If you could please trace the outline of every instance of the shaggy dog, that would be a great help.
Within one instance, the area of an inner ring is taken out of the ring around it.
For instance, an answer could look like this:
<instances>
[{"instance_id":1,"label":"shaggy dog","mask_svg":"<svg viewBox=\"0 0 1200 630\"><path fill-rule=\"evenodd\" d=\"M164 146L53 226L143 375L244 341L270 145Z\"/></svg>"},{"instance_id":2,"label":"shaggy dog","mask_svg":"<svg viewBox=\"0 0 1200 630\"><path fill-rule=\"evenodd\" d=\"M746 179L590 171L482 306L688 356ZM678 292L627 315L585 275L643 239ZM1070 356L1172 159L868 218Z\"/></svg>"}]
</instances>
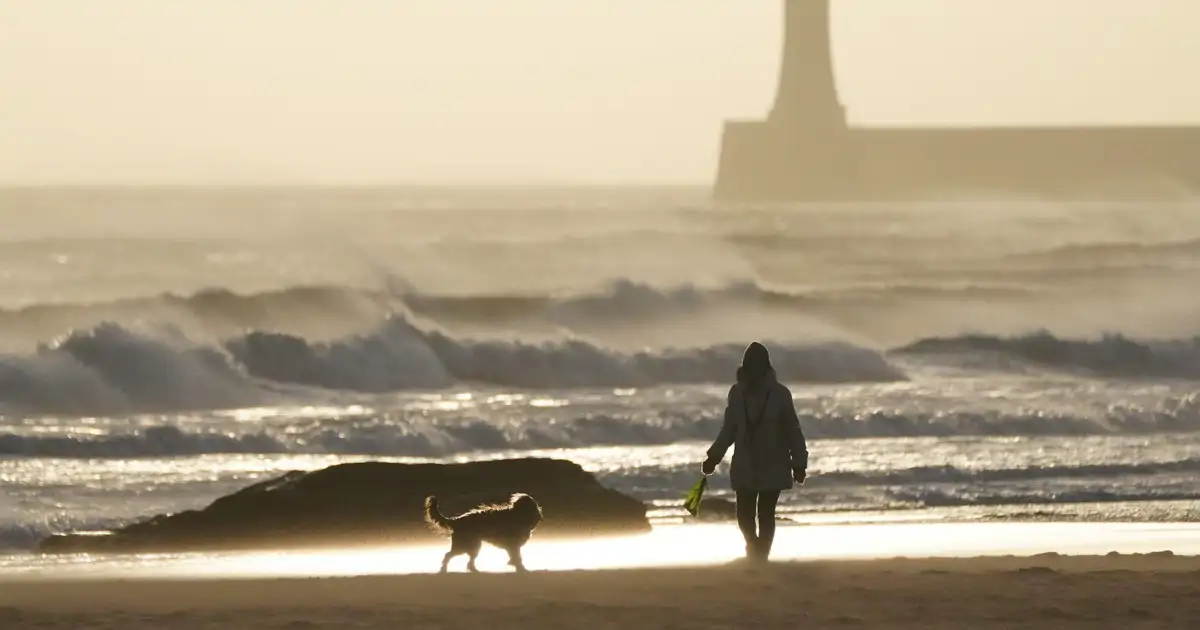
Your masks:
<instances>
[{"instance_id":1,"label":"shaggy dog","mask_svg":"<svg viewBox=\"0 0 1200 630\"><path fill-rule=\"evenodd\" d=\"M426 499L425 510L426 520L435 531L451 537L451 548L444 556L440 571L445 573L451 559L465 553L470 558L467 567L471 572L477 572L475 561L484 541L507 551L509 558L509 564L520 572L526 571L521 556L521 551L542 519L541 507L531 496L519 493L512 495L506 504L484 505L452 518L444 516L439 510L438 499L432 496Z\"/></svg>"}]
</instances>

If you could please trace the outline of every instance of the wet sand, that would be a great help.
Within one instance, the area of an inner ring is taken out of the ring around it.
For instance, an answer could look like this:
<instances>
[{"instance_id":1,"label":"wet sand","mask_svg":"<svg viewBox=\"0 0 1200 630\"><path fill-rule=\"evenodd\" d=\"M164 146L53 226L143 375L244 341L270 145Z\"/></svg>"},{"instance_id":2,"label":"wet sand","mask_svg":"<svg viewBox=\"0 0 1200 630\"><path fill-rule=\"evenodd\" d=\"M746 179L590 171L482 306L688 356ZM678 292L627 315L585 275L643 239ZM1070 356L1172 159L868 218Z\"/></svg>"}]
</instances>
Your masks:
<instances>
[{"instance_id":1,"label":"wet sand","mask_svg":"<svg viewBox=\"0 0 1200 630\"><path fill-rule=\"evenodd\" d=\"M1033 556L1051 551L1074 556L1101 555L1114 551L1124 554L1145 554L1169 549L1180 555L1200 555L1200 523L1157 523L890 522L852 525L779 526L772 556L777 561L822 561L909 558L965 558L991 556ZM335 577L429 573L436 571L447 546L443 543L431 545L266 552L157 554L139 555L26 555L0 556L0 586L13 580L212 579ZM529 568L556 571L718 566L736 558L744 547L740 532L731 522L710 524L660 525L644 535L564 540L535 536L523 554ZM504 552L486 545L478 561L482 571L509 571ZM464 570L465 558L460 557L451 565L454 571Z\"/></svg>"},{"instance_id":2,"label":"wet sand","mask_svg":"<svg viewBox=\"0 0 1200 630\"><path fill-rule=\"evenodd\" d=\"M18 581L0 584L0 627L9 630L145 629L358 628L522 629L529 628L672 628L791 627L814 628L1121 628L1193 628L1200 617L1200 558L1161 554L1068 557L1053 555L1014 557L783 562L756 568L733 565L552 572L374 576L337 578Z\"/></svg>"}]
</instances>

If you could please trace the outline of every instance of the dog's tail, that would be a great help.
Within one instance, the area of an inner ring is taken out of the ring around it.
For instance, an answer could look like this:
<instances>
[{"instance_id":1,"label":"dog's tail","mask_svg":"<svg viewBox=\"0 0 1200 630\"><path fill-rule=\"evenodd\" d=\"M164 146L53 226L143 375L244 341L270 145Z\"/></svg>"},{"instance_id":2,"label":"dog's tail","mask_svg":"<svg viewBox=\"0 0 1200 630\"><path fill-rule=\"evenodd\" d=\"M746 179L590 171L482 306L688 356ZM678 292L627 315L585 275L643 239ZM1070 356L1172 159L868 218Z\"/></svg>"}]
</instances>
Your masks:
<instances>
[{"instance_id":1,"label":"dog's tail","mask_svg":"<svg viewBox=\"0 0 1200 630\"><path fill-rule=\"evenodd\" d=\"M448 534L453 532L453 524L451 520L446 517L440 512L438 500L435 496L429 496L425 502L425 519L432 529L440 533Z\"/></svg>"}]
</instances>

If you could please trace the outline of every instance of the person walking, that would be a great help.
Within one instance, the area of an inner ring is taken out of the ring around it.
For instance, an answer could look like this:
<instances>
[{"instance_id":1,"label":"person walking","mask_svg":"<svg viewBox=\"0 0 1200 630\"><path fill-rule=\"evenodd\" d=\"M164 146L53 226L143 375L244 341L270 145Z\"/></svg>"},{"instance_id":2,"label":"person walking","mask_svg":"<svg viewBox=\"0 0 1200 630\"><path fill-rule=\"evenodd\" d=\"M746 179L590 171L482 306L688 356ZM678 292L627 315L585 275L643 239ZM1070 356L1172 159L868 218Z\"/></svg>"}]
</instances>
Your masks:
<instances>
[{"instance_id":1,"label":"person walking","mask_svg":"<svg viewBox=\"0 0 1200 630\"><path fill-rule=\"evenodd\" d=\"M775 511L780 494L805 481L808 461L808 452L790 390L778 381L766 347L757 341L747 346L736 374L736 381L729 390L722 428L702 465L703 475L712 475L730 447L734 448L730 470L730 483L736 495L737 520L746 544L746 558L752 561L768 562L775 533Z\"/></svg>"}]
</instances>

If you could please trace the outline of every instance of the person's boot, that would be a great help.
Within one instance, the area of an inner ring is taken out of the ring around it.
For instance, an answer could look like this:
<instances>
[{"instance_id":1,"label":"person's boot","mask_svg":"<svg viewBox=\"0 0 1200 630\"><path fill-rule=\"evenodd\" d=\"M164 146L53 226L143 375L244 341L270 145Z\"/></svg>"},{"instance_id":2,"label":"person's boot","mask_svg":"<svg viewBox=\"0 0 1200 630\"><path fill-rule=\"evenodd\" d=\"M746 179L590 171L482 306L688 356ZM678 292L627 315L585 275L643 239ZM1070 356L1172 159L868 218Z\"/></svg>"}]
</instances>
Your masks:
<instances>
[{"instance_id":1,"label":"person's boot","mask_svg":"<svg viewBox=\"0 0 1200 630\"><path fill-rule=\"evenodd\" d=\"M773 543L773 536L769 538L764 538L760 537L756 546L756 554L755 561L762 563L768 563Z\"/></svg>"},{"instance_id":2,"label":"person's boot","mask_svg":"<svg viewBox=\"0 0 1200 630\"><path fill-rule=\"evenodd\" d=\"M755 562L757 555L757 550L759 545L757 537L753 538L747 538L745 548L745 555L732 561L731 564L740 565L750 564Z\"/></svg>"}]
</instances>

